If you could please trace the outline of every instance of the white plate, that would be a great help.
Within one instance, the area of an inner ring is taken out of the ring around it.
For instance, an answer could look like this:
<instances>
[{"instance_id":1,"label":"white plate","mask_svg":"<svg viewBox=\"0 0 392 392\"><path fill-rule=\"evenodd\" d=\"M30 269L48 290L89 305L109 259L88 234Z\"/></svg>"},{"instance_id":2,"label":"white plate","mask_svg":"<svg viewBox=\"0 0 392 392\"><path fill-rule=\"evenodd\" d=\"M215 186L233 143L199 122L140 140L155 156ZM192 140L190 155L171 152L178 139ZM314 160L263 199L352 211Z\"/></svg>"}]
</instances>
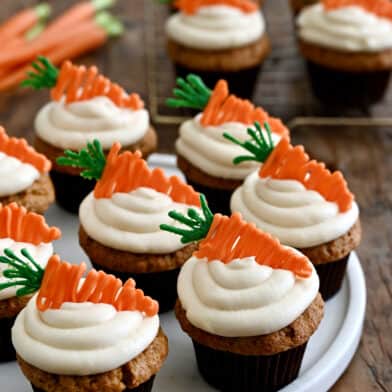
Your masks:
<instances>
[{"instance_id":1,"label":"white plate","mask_svg":"<svg viewBox=\"0 0 392 392\"><path fill-rule=\"evenodd\" d=\"M347 272L341 291L331 300L326 305L325 316L315 335L311 338L306 351L299 377L292 383L283 389L282 392L323 392L328 390L342 374L350 362L357 348L361 336L366 304L366 290L363 272L356 254L353 253L349 261ZM164 366L159 373L154 384L154 390L158 392L206 392L215 390L203 381L197 370L191 341L181 330L172 313L168 313L161 317L163 327L169 338L170 354ZM54 205L46 215L47 221L52 225L59 226L62 230L63 238L55 243L56 252L60 254L63 259L73 262L79 262L88 260L78 244L78 220L76 216L67 213ZM2 392L31 392L31 388L14 362L0 365L0 383ZM178 173L175 167L175 160L173 156L160 154L154 154L150 159L150 164L163 167L169 174Z\"/></svg>"}]
</instances>

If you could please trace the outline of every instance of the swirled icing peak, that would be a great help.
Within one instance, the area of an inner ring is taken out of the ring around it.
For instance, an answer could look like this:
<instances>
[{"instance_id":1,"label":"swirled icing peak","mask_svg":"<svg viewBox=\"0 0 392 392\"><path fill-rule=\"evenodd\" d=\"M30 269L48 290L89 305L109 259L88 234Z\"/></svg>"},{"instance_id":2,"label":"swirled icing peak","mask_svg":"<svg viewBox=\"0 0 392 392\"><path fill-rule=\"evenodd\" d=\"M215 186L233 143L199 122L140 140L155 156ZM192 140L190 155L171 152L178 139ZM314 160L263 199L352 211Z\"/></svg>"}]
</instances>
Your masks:
<instances>
[{"instance_id":1,"label":"swirled icing peak","mask_svg":"<svg viewBox=\"0 0 392 392\"><path fill-rule=\"evenodd\" d=\"M150 169L139 151L133 153L128 151L119 154L121 147L120 143L115 143L112 147L108 155L106 164L101 178L96 185L94 192L95 198L109 198L115 193L127 193L139 188L144 187L151 188L159 192L170 196L173 201L190 205L199 206L199 194L194 191L192 187L184 183L176 176L167 177L161 168Z\"/></svg>"},{"instance_id":2,"label":"swirled icing peak","mask_svg":"<svg viewBox=\"0 0 392 392\"><path fill-rule=\"evenodd\" d=\"M175 0L174 4L180 11L189 14L194 14L199 8L207 6L220 5L224 5L233 7L237 8L246 13L251 13L257 10L258 6L253 2L249 0Z\"/></svg>"},{"instance_id":3,"label":"swirled icing peak","mask_svg":"<svg viewBox=\"0 0 392 392\"><path fill-rule=\"evenodd\" d=\"M347 184L341 172L336 170L333 174L326 168L325 164L310 159L302 146L293 147L285 137L275 148L266 161L261 167L258 174L262 178L270 177L274 179L296 180L303 184L307 189L317 191L328 201L336 202L341 212L348 211L351 207L354 198L353 194L349 191Z\"/></svg>"},{"instance_id":4,"label":"swirled icing peak","mask_svg":"<svg viewBox=\"0 0 392 392\"><path fill-rule=\"evenodd\" d=\"M20 206L15 203L12 203L5 206L0 205L0 238L9 238L15 240L13 241L30 243L36 245L43 243L49 243L60 238L62 232L56 227L49 227L46 223L44 217L36 213L28 212L25 208Z\"/></svg>"},{"instance_id":5,"label":"swirled icing peak","mask_svg":"<svg viewBox=\"0 0 392 392\"><path fill-rule=\"evenodd\" d=\"M41 173L46 173L50 171L51 167L51 163L44 155L37 152L29 145L25 139L18 139L13 137L9 137L6 133L3 127L0 127L0 151L4 153L9 156L16 158L20 161L31 165Z\"/></svg>"},{"instance_id":6,"label":"swirled icing peak","mask_svg":"<svg viewBox=\"0 0 392 392\"><path fill-rule=\"evenodd\" d=\"M323 4L325 9L329 11L340 8L352 6L356 6L360 7L369 12L380 17L387 18L392 20L392 3L388 0L323 0Z\"/></svg>"}]
</instances>

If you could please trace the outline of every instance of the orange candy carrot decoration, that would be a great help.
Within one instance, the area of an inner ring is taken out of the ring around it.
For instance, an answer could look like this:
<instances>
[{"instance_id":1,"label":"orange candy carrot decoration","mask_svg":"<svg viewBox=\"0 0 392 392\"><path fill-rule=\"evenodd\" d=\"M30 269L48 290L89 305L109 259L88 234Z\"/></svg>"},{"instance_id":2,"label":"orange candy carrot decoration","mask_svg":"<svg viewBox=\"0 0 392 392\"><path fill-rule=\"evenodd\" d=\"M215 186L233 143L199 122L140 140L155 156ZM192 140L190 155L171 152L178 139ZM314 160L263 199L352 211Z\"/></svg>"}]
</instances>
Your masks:
<instances>
[{"instance_id":1,"label":"orange candy carrot decoration","mask_svg":"<svg viewBox=\"0 0 392 392\"><path fill-rule=\"evenodd\" d=\"M354 6L358 6L380 17L392 19L392 4L390 0L323 0L323 5L326 10L332 10L344 7Z\"/></svg>"},{"instance_id":2,"label":"orange candy carrot decoration","mask_svg":"<svg viewBox=\"0 0 392 392\"><path fill-rule=\"evenodd\" d=\"M249 100L241 99L232 94L230 94L227 82L224 80L220 80L215 87L201 118L201 124L204 126L218 126L227 122L239 122L245 124L253 124L258 121L261 124L268 122L273 132L283 136L288 136L288 130L279 119L271 117L264 110L259 107L256 108Z\"/></svg>"},{"instance_id":3,"label":"orange candy carrot decoration","mask_svg":"<svg viewBox=\"0 0 392 392\"><path fill-rule=\"evenodd\" d=\"M341 172L337 171L333 173L326 169L324 164L314 160L310 160L308 155L305 152L303 146L299 146L293 147L287 139L282 139L270 155L259 171L259 176L263 178L268 177L279 179L292 179L301 182L307 189L319 192L326 200L337 203L341 212L344 212L350 209L354 198L353 194L349 190Z\"/></svg>"},{"instance_id":4,"label":"orange candy carrot decoration","mask_svg":"<svg viewBox=\"0 0 392 392\"><path fill-rule=\"evenodd\" d=\"M40 172L43 173L49 172L51 168L51 163L44 155L40 154L30 147L25 139L10 138L6 133L3 127L0 126L0 151L8 155L16 158L25 163L31 164L33 166Z\"/></svg>"},{"instance_id":5,"label":"orange candy carrot decoration","mask_svg":"<svg viewBox=\"0 0 392 392\"><path fill-rule=\"evenodd\" d=\"M24 207L20 207L16 203L12 203L5 206L0 205L0 238L10 238L18 242L24 242L36 245L43 243L48 243L60 238L61 234L60 230L55 227L50 227L47 225L43 216L27 211Z\"/></svg>"},{"instance_id":6,"label":"orange candy carrot decoration","mask_svg":"<svg viewBox=\"0 0 392 392\"><path fill-rule=\"evenodd\" d=\"M195 14L200 7L216 5L224 5L233 7L237 8L246 13L251 13L257 11L258 7L255 3L249 0L176 0L174 4L178 9L185 13L190 14Z\"/></svg>"},{"instance_id":7,"label":"orange candy carrot decoration","mask_svg":"<svg viewBox=\"0 0 392 392\"><path fill-rule=\"evenodd\" d=\"M121 280L112 275L107 274L102 271L91 270L87 275L84 281L81 284L81 279L86 270L86 264L76 265L61 261L57 255L53 255L49 261L46 268L37 299L37 306L40 311L44 311L48 309L59 309L64 302L73 302L77 303L82 302L103 303L112 305L119 311L140 311L151 317L157 314L159 309L158 302L145 295L142 290L136 289L134 280L130 279L123 285Z\"/></svg>"},{"instance_id":8,"label":"orange candy carrot decoration","mask_svg":"<svg viewBox=\"0 0 392 392\"><path fill-rule=\"evenodd\" d=\"M268 266L274 269L282 269L291 271L300 278L308 278L312 273L312 269L309 261L307 257L281 245L279 241L268 234L256 228L254 224L248 223L244 221L239 213L234 213L230 218L219 214L215 215L211 226L206 238L200 242L199 249L194 255L199 258L206 258L210 261L219 260L224 263L228 263L236 259L254 256L258 264Z\"/></svg>"},{"instance_id":9,"label":"orange candy carrot decoration","mask_svg":"<svg viewBox=\"0 0 392 392\"><path fill-rule=\"evenodd\" d=\"M157 191L168 195L175 201L181 203L198 206L200 205L198 193L194 191L192 187L184 183L176 176L167 177L162 169L158 168L151 170L143 159L139 151L134 153L127 151L119 155L121 147L120 143L115 143L111 149L101 178L97 183L94 193L95 198L110 198L115 192L122 192L126 193L141 187L153 188Z\"/></svg>"}]
</instances>

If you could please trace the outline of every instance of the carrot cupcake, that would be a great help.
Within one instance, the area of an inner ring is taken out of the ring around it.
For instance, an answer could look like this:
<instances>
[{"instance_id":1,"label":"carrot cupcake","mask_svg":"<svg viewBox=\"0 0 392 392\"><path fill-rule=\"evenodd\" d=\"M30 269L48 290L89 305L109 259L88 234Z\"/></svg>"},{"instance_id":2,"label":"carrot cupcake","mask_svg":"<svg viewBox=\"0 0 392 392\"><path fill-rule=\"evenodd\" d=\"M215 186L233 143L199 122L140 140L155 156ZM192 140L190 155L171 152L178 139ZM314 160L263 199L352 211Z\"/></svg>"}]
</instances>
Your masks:
<instances>
[{"instance_id":1,"label":"carrot cupcake","mask_svg":"<svg viewBox=\"0 0 392 392\"><path fill-rule=\"evenodd\" d=\"M189 230L184 231L184 242L189 240L189 232L200 240L199 249L182 267L178 280L178 299L175 310L182 328L192 339L200 373L209 384L222 391L276 391L291 382L297 377L307 342L316 330L323 316L323 300L318 292L319 280L316 271L307 257L293 249L283 246L274 238L242 220L241 215L237 213L228 218L219 214L213 216L205 205L203 209L208 211L202 217L188 211ZM178 229L162 224L162 229L179 233Z\"/></svg>"},{"instance_id":2,"label":"carrot cupcake","mask_svg":"<svg viewBox=\"0 0 392 392\"><path fill-rule=\"evenodd\" d=\"M60 230L54 227L48 227L43 217L40 215L27 211L24 207L18 206L15 202L5 206L0 205L0 255L4 252L6 256L11 258L13 265L19 264L19 259L12 256L10 252L18 252L23 248L27 258L34 257L36 265L31 261L27 263L34 268L40 268L45 266L53 253L52 241L57 240L61 234ZM12 346L11 339L11 328L18 313L25 307L31 296L35 291L27 289L18 284L31 280L31 275L27 273L17 278L11 273L7 273L5 263L6 257L0 256L0 362L15 360L15 352Z\"/></svg>"},{"instance_id":3,"label":"carrot cupcake","mask_svg":"<svg viewBox=\"0 0 392 392\"><path fill-rule=\"evenodd\" d=\"M143 291L135 288L135 282L131 279L124 284L118 279L101 271L90 270L85 279L81 278L86 270L86 264L73 265L63 261L57 256L51 257L45 270L30 266L34 259L22 252L22 256L16 255L8 249L3 262L8 263L8 273L18 278L23 278L27 272L31 279L23 282L23 290L37 293L18 316L12 329L12 341L17 353L17 359L22 371L36 392L74 391L83 392L100 391L127 392L147 392L151 391L155 375L161 367L168 353L167 339L160 327L157 302L144 295ZM18 257L18 265L12 261Z\"/></svg>"},{"instance_id":4,"label":"carrot cupcake","mask_svg":"<svg viewBox=\"0 0 392 392\"><path fill-rule=\"evenodd\" d=\"M264 18L259 6L250 0L179 0L174 3L180 12L171 16L166 23L167 45L168 54L175 65L178 76L184 77L190 72L198 73L208 84L213 85L221 78L228 80L234 93L244 97L252 97L258 74L262 64L270 51L270 43L266 31Z\"/></svg>"},{"instance_id":5,"label":"carrot cupcake","mask_svg":"<svg viewBox=\"0 0 392 392\"><path fill-rule=\"evenodd\" d=\"M309 159L302 146L291 147L287 139L282 139L278 146L264 150L264 158L260 159L254 155L254 159L263 162L261 168L247 177L242 186L234 192L231 201L231 210L240 212L247 221L254 222L256 226L278 238L282 244L295 247L312 261L320 278L320 292L326 301L340 289L350 254L359 244L361 237L361 230L359 218L359 208L342 175L339 171L332 173L326 169L324 164ZM260 146L262 142L260 138L255 144Z\"/></svg>"},{"instance_id":6,"label":"carrot cupcake","mask_svg":"<svg viewBox=\"0 0 392 392\"><path fill-rule=\"evenodd\" d=\"M334 104L357 105L366 106L379 101L383 97L388 84L392 67L392 3L387 0L324 0L317 4L304 8L298 16L297 23L300 50L307 61L311 83L316 96L322 100Z\"/></svg>"},{"instance_id":7,"label":"carrot cupcake","mask_svg":"<svg viewBox=\"0 0 392 392\"><path fill-rule=\"evenodd\" d=\"M183 171L189 184L193 186L196 190L206 195L210 206L213 211L230 214L230 198L233 191L242 184L243 179L259 166L252 161L243 161L238 165L233 165L233 159L242 153L241 147L234 145L225 139L223 135L226 131L243 141L247 138L247 127L257 121L263 124L267 120L272 128L271 138L275 145L282 136L288 136L288 130L280 120L269 116L262 108L254 106L250 101L241 99L229 93L227 81L220 80L212 92L197 75L188 75L186 80L180 78L177 80L178 88L174 90L175 98L169 99L166 103L172 107L183 107L195 109L202 111L192 119L184 122L180 127L179 136L176 142L177 160L178 167Z\"/></svg>"},{"instance_id":8,"label":"carrot cupcake","mask_svg":"<svg viewBox=\"0 0 392 392\"><path fill-rule=\"evenodd\" d=\"M191 206L199 207L199 194L175 176L167 177L161 168L151 170L138 152L133 153L128 151L120 154L121 144L114 144L107 158L101 152L99 141L92 143L76 157L68 152L66 157L60 159L60 164L70 164L83 168L85 174L98 181L94 190L82 202L79 213L80 223L79 239L81 245L95 267L114 274L124 280L133 277L145 292L159 301L161 311L166 311L173 308L176 298L176 282L180 267L196 248L195 244L185 246L176 235L159 231L159 226L163 219L168 223L173 222L167 215L168 211L174 208L185 211Z\"/></svg>"},{"instance_id":9,"label":"carrot cupcake","mask_svg":"<svg viewBox=\"0 0 392 392\"><path fill-rule=\"evenodd\" d=\"M43 155L38 153L31 147L27 143L25 139L10 138L6 133L3 127L0 128L0 203L5 204L15 202L33 212L43 214L54 201L55 198L53 186L48 174L51 168L51 162Z\"/></svg>"},{"instance_id":10,"label":"carrot cupcake","mask_svg":"<svg viewBox=\"0 0 392 392\"><path fill-rule=\"evenodd\" d=\"M145 158L155 150L157 146L157 136L149 121L149 115L143 102L137 94L128 94L119 86L100 74L95 66L87 68L83 66L77 66L68 61L64 62L61 69L57 69L45 57L40 57L35 64L37 71L30 74L24 85L37 89L51 88L51 101L40 110L35 119L35 129L36 133L35 144L37 150L47 155L54 165L51 174L57 193L57 200L61 206L72 212L77 212L80 203L83 199L94 187L94 181L85 180L79 176L80 171L74 168L58 166L55 159L63 154L65 148L76 152L83 148L87 142L96 139L100 141L106 153L115 141L120 141L126 150L140 150Z\"/></svg>"}]
</instances>

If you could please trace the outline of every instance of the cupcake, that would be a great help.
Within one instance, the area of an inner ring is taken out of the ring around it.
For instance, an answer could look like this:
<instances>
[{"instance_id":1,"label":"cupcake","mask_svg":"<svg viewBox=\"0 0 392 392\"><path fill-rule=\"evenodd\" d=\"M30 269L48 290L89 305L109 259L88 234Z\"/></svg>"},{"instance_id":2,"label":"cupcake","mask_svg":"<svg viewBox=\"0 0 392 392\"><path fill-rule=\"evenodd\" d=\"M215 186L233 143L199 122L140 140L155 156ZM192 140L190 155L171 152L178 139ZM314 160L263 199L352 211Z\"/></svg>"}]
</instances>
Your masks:
<instances>
[{"instance_id":1,"label":"cupcake","mask_svg":"<svg viewBox=\"0 0 392 392\"><path fill-rule=\"evenodd\" d=\"M130 279L124 284L118 279L101 271L90 270L85 279L81 278L86 270L86 264L73 265L63 261L57 256L51 257L45 270L32 267L29 263L34 261L31 256L22 258L7 250L9 257L2 262L8 262L9 273L22 278L27 271L32 279L24 283L25 290L39 291L19 314L12 329L12 342L16 350L18 364L35 392L70 391L90 392L95 391L118 391L147 392L151 391L155 375L161 367L168 353L167 339L160 327L157 302L145 296L142 290L136 289L134 281ZM12 258L19 258L19 263L14 265Z\"/></svg>"},{"instance_id":2,"label":"cupcake","mask_svg":"<svg viewBox=\"0 0 392 392\"><path fill-rule=\"evenodd\" d=\"M55 67L45 58L40 57L35 66L38 70L30 75L23 85L37 89L44 88L51 88L51 101L42 108L38 113L35 120L35 127L36 135L34 144L37 150L49 157L53 164L51 176L55 186L58 203L68 211L77 212L80 203L87 194L93 189L95 182L85 180L79 176L80 171L74 168L57 166L56 159L67 149L77 152L85 146L87 142L96 139L100 141L106 153L115 141L121 142L125 150L140 150L145 158L157 148L157 136L149 121L149 114L144 108L144 103L137 94L127 94L122 88L99 73L96 67L77 66L68 61L64 62L60 70Z\"/></svg>"},{"instance_id":3,"label":"cupcake","mask_svg":"<svg viewBox=\"0 0 392 392\"><path fill-rule=\"evenodd\" d=\"M247 138L247 127L257 121L263 123L268 120L272 130L271 137L274 144L278 142L282 136L288 136L288 130L279 119L271 117L260 107L256 107L249 101L241 99L229 93L227 81L220 80L212 92L197 75L189 75L186 80L180 78L177 80L178 88L174 90L175 97L166 101L169 106L190 108L202 111L193 118L180 125L179 136L176 142L177 160L178 167L182 170L186 177L188 183L201 193L205 194L212 210L226 214L230 214L230 198L233 191L242 184L244 178L257 168L257 164L252 161L244 161L237 165L233 165L233 159L242 152L242 148L225 139L223 135L226 131L243 141Z\"/></svg>"},{"instance_id":4,"label":"cupcake","mask_svg":"<svg viewBox=\"0 0 392 392\"><path fill-rule=\"evenodd\" d=\"M15 202L5 206L0 206L0 254L2 255L4 251L11 258L13 265L18 264L19 259L11 255L12 252L18 252L24 248L24 254L29 255L35 259L36 267L38 269L45 266L53 253L52 241L57 240L61 234L60 230L54 227L48 227L43 217L40 215L27 211L24 207L18 206ZM11 273L7 273L4 263L5 257L0 256L0 362L15 360L15 353L11 341L11 329L16 317L25 306L35 291L27 289L18 285L21 282L28 281L32 278L28 273L21 276L19 280ZM35 265L33 263L27 261L27 264Z\"/></svg>"},{"instance_id":5,"label":"cupcake","mask_svg":"<svg viewBox=\"0 0 392 392\"><path fill-rule=\"evenodd\" d=\"M388 84L392 67L392 3L385 0L324 0L317 4L304 8L298 16L297 25L300 50L307 61L311 84L315 94L320 100L333 105L359 106L366 107L382 99Z\"/></svg>"},{"instance_id":6,"label":"cupcake","mask_svg":"<svg viewBox=\"0 0 392 392\"><path fill-rule=\"evenodd\" d=\"M361 229L359 217L359 208L342 175L339 171L332 173L326 169L324 164L309 159L302 146L292 147L287 139L282 139L278 145L265 154L263 159L254 158L264 162L260 169L249 175L244 182L233 194L231 201L231 209L241 213L246 220L255 223L257 227L279 239L282 244L296 248L308 257L314 265L320 278L320 292L325 300L329 299L340 289L350 254L359 244L361 237Z\"/></svg>"},{"instance_id":7,"label":"cupcake","mask_svg":"<svg viewBox=\"0 0 392 392\"><path fill-rule=\"evenodd\" d=\"M175 176L169 177L159 168L151 170L139 152L126 152L119 154L121 146L118 142L114 144L107 158L100 151L99 142L95 141L76 158L72 152L61 160L62 164L77 165L84 168L83 175L93 175L97 183L94 190L83 201L79 209L80 226L79 237L81 246L89 257L94 267L116 275L124 281L130 277L134 278L145 293L159 300L161 312L173 309L176 299L176 283L180 267L190 256L195 249L196 244L184 245L176 235L160 231L159 226L163 218L167 223L174 222L166 214L174 208L184 212L191 206L199 207L199 194ZM83 165L85 156L91 166Z\"/></svg>"},{"instance_id":8,"label":"cupcake","mask_svg":"<svg viewBox=\"0 0 392 392\"><path fill-rule=\"evenodd\" d=\"M266 31L264 18L257 4L249 0L178 0L175 4L179 11L168 19L166 24L167 46L168 54L174 64L178 76L184 77L190 72L198 73L209 85L214 85L221 78L228 80L234 93L244 97L251 98L261 66L270 51L270 44Z\"/></svg>"},{"instance_id":9,"label":"cupcake","mask_svg":"<svg viewBox=\"0 0 392 392\"><path fill-rule=\"evenodd\" d=\"M276 391L288 384L297 377L308 340L315 332L323 316L324 303L318 291L319 281L316 271L308 258L294 249L282 245L270 235L243 221L240 214L233 214L230 218L219 214L214 216L204 205L203 210L207 210L203 217L188 213L190 231L200 240L199 248L181 269L178 280L178 299L175 310L177 318L182 328L192 339L198 367L203 378L211 385L221 391L245 391L249 392ZM161 229L172 230L166 224ZM188 240L189 233L183 240Z\"/></svg>"},{"instance_id":10,"label":"cupcake","mask_svg":"<svg viewBox=\"0 0 392 392\"><path fill-rule=\"evenodd\" d=\"M289 0L291 7L293 11L294 15L297 15L303 8L307 6L312 5L319 2L319 0Z\"/></svg>"},{"instance_id":11,"label":"cupcake","mask_svg":"<svg viewBox=\"0 0 392 392\"><path fill-rule=\"evenodd\" d=\"M38 153L31 147L27 143L25 139L10 138L6 133L4 129L0 126L0 204L7 204L14 202L30 211L43 214L54 201L55 197L54 192L53 185L48 175L51 168L51 162L43 155Z\"/></svg>"}]
</instances>

